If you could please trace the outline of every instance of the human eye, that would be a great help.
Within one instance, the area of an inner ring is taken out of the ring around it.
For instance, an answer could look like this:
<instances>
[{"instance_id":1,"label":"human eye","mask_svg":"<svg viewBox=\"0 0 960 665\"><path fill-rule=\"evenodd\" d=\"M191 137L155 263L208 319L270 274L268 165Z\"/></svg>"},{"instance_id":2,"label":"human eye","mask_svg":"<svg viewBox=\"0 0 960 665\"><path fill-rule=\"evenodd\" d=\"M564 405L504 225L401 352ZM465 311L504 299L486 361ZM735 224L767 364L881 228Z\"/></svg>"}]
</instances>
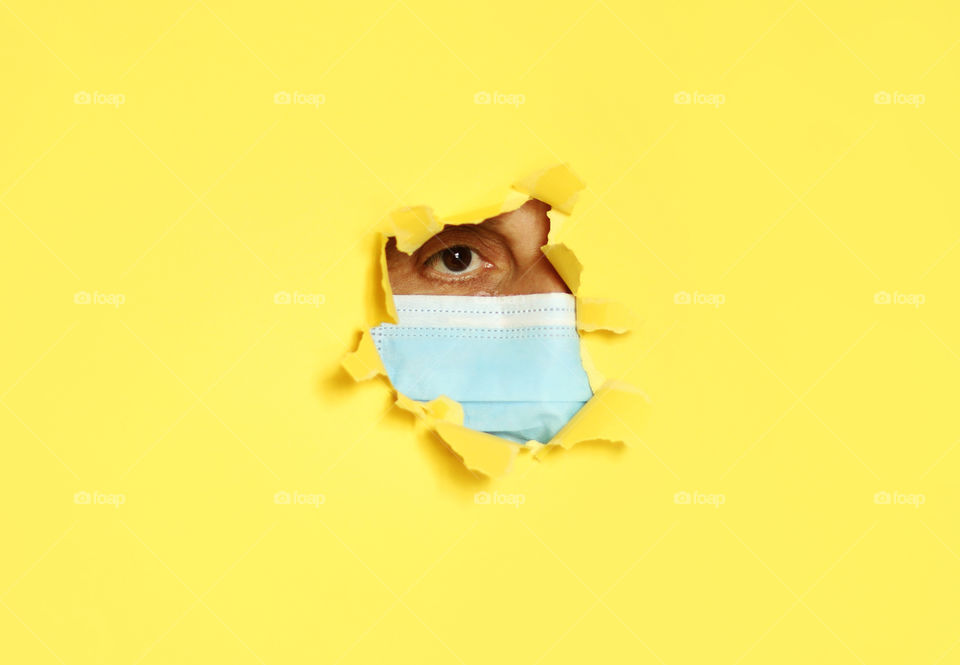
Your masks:
<instances>
[{"instance_id":1,"label":"human eye","mask_svg":"<svg viewBox=\"0 0 960 665\"><path fill-rule=\"evenodd\" d=\"M460 244L444 248L428 257L424 265L427 269L445 276L465 276L476 272L485 267L493 266L484 260L478 250L467 245Z\"/></svg>"},{"instance_id":2,"label":"human eye","mask_svg":"<svg viewBox=\"0 0 960 665\"><path fill-rule=\"evenodd\" d=\"M416 288L439 290L436 292L447 294L477 295L497 292L502 281L507 278L515 267L509 247L502 235L481 225L464 224L448 226L423 244L411 257L412 265L421 284Z\"/></svg>"}]
</instances>

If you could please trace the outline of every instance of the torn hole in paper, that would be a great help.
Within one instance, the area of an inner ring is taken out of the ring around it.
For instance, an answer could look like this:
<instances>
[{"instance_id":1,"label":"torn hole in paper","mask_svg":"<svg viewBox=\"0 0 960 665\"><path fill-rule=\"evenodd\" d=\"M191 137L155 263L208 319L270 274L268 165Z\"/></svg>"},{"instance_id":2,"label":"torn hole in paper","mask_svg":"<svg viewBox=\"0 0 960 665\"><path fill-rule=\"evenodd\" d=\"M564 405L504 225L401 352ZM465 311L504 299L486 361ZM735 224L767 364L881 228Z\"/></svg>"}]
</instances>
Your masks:
<instances>
[{"instance_id":1,"label":"torn hole in paper","mask_svg":"<svg viewBox=\"0 0 960 665\"><path fill-rule=\"evenodd\" d=\"M562 237L584 183L565 165L557 165L519 180L501 200L483 208L440 218L427 206L402 208L389 215L380 229L379 257L383 310L362 334L357 349L343 360L344 368L356 382L385 375L396 393L396 403L432 431L472 471L495 477L509 473L520 456L528 463L554 445L566 449L584 441L628 442L632 433L624 418L645 406L646 396L634 387L604 377L587 354L580 335L600 331L627 333L633 320L623 304L579 294L582 266Z\"/></svg>"}]
</instances>

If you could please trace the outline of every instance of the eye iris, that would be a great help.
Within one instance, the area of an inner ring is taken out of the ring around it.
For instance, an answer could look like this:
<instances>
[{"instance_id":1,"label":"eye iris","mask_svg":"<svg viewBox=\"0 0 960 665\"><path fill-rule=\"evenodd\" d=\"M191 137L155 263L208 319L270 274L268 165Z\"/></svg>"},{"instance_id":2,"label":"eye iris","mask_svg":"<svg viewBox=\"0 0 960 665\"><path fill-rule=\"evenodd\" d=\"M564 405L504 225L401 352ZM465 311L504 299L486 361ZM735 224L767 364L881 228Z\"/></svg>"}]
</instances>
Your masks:
<instances>
[{"instance_id":1,"label":"eye iris","mask_svg":"<svg viewBox=\"0 0 960 665\"><path fill-rule=\"evenodd\" d=\"M460 272L467 269L470 265L472 261L472 250L465 246L454 246L442 251L441 258L446 268L452 272Z\"/></svg>"}]
</instances>

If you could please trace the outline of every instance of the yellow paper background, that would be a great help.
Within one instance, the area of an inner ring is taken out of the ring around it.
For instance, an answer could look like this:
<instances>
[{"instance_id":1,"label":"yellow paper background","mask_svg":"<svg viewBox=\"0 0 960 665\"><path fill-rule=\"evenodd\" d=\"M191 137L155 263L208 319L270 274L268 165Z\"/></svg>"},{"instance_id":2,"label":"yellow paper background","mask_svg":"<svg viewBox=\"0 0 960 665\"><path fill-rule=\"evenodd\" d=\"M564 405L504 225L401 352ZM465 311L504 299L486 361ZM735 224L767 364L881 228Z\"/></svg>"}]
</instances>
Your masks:
<instances>
[{"instance_id":1,"label":"yellow paper background","mask_svg":"<svg viewBox=\"0 0 960 665\"><path fill-rule=\"evenodd\" d=\"M960 521L958 426L960 175L960 10L954 3L692 2L650 4L604 1L527 7L514 3L373 2L360 5L202 2L61 4L7 0L0 6L4 101L0 129L0 253L5 311L1 373L0 647L4 662L126 663L487 662L960 663ZM650 394L649 419L636 422L630 449L582 443L493 483L472 476L393 402L384 380L355 385L338 366L375 304L374 226L397 205L427 204L445 212L476 209L516 179L558 161L569 162L587 184L573 217L585 297L617 297L639 315L636 331L586 342L599 369ZM123 295L124 305L74 304L79 293ZM74 103L80 91L124 97L121 105ZM77 492L124 498L120 506L76 503ZM923 296L923 305L875 303L883 294ZM324 103L273 103L278 92L296 93Z\"/></svg>"}]
</instances>

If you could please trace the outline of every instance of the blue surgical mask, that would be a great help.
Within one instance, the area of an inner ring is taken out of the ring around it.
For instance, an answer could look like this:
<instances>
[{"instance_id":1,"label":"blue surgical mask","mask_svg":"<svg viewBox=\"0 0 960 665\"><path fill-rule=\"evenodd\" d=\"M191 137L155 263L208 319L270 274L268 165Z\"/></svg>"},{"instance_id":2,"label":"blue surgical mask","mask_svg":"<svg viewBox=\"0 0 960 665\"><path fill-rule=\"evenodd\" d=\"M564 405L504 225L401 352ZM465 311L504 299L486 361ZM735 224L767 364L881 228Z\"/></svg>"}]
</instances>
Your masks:
<instances>
[{"instance_id":1,"label":"blue surgical mask","mask_svg":"<svg viewBox=\"0 0 960 665\"><path fill-rule=\"evenodd\" d=\"M500 297L394 295L398 324L383 324L371 329L371 335L393 386L401 393L417 401L428 401L444 395L462 404L464 411L464 426L519 442L548 442L593 395L580 358L580 341L576 326L575 299L571 294L550 293Z\"/></svg>"}]
</instances>

